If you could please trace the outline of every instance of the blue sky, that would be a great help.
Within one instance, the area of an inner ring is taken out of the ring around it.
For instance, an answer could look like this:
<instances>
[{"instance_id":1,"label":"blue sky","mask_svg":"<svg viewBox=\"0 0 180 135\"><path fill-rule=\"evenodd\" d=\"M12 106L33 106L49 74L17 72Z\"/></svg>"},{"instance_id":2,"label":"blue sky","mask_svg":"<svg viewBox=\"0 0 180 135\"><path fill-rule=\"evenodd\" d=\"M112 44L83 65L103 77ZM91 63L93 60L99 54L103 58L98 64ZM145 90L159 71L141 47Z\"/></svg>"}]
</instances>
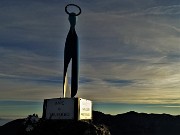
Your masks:
<instances>
[{"instance_id":1,"label":"blue sky","mask_svg":"<svg viewBox=\"0 0 180 135\"><path fill-rule=\"evenodd\" d=\"M130 110L151 113L151 112L162 113L180 114L179 110L180 104L180 13L180 0L110 0L92 0L90 1L78 0L74 4L78 4L82 9L82 13L78 19L76 30L79 37L80 49L80 67L79 88L77 96L95 101L95 109L113 114ZM0 117L4 117L4 112L8 112L12 105L10 102L15 102L14 107L23 116L29 112L21 112L29 105L31 112L37 113L41 113L41 104L39 104L35 107L31 106L34 102L39 103L48 98L62 97L63 54L65 41L69 28L68 17L63 8L69 3L73 3L75 1L45 0L1 0L0 3L0 67L0 107L1 105ZM18 108L20 102L26 102L27 106L22 106ZM130 109L123 109L125 104ZM15 115L9 112L9 117ZM152 106L148 110L145 106ZM104 105L105 109L101 110Z\"/></svg>"}]
</instances>

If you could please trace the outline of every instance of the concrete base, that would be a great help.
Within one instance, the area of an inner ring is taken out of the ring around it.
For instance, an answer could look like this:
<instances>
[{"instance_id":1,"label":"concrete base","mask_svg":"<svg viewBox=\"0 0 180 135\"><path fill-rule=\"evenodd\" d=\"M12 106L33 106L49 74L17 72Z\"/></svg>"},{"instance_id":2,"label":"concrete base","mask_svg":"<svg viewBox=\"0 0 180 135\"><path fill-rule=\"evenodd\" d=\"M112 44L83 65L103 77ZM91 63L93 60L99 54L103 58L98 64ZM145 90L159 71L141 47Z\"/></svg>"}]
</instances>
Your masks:
<instances>
[{"instance_id":1,"label":"concrete base","mask_svg":"<svg viewBox=\"0 0 180 135\"><path fill-rule=\"evenodd\" d=\"M46 99L44 100L43 111L43 118L45 119L62 120L91 120L92 118L92 101L80 98L55 98L53 99Z\"/></svg>"}]
</instances>

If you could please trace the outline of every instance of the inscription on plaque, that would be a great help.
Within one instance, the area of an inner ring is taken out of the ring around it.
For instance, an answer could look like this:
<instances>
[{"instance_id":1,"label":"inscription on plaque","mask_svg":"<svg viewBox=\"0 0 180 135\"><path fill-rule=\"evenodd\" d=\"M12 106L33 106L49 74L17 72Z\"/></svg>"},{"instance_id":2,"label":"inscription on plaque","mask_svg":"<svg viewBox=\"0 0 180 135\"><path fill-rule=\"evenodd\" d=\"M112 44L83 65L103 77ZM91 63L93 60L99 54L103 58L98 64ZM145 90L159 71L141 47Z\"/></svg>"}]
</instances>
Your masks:
<instances>
[{"instance_id":1,"label":"inscription on plaque","mask_svg":"<svg viewBox=\"0 0 180 135\"><path fill-rule=\"evenodd\" d=\"M89 100L84 99L80 98L80 110L79 115L80 119L79 117L80 121L82 119L91 119L92 117L92 102Z\"/></svg>"},{"instance_id":2,"label":"inscription on plaque","mask_svg":"<svg viewBox=\"0 0 180 135\"><path fill-rule=\"evenodd\" d=\"M68 99L64 98L66 99L52 99L47 101L46 116L47 119L73 119L74 117L74 101L72 99Z\"/></svg>"},{"instance_id":3,"label":"inscription on plaque","mask_svg":"<svg viewBox=\"0 0 180 135\"><path fill-rule=\"evenodd\" d=\"M92 119L92 101L80 98L58 98L56 99L46 99L44 103L44 118L48 119L59 120L65 119L68 120L73 120L71 119L78 120L88 120Z\"/></svg>"}]
</instances>

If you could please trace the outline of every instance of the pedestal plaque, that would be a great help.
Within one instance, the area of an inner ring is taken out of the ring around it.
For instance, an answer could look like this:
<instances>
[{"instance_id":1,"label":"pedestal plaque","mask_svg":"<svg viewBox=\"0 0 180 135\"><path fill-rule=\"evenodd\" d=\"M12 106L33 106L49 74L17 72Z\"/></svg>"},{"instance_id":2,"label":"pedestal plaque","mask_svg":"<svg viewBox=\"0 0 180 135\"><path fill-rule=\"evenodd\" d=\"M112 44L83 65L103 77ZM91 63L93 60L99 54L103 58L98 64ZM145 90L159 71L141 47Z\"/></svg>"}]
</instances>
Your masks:
<instances>
[{"instance_id":1,"label":"pedestal plaque","mask_svg":"<svg viewBox=\"0 0 180 135\"><path fill-rule=\"evenodd\" d=\"M43 111L43 117L44 119L59 120L88 120L92 119L92 101L80 98L56 98L54 99L46 99L44 100Z\"/></svg>"}]
</instances>

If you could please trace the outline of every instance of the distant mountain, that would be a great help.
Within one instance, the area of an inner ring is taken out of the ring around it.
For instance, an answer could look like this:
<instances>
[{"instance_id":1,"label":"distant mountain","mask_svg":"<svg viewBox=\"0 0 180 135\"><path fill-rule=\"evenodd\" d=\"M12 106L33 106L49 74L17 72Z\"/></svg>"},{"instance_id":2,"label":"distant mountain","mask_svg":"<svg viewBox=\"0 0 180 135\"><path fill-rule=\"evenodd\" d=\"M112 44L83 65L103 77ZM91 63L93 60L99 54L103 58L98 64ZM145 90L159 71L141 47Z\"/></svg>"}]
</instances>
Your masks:
<instances>
[{"instance_id":1,"label":"distant mountain","mask_svg":"<svg viewBox=\"0 0 180 135\"><path fill-rule=\"evenodd\" d=\"M93 115L93 121L95 124L99 123L99 124L103 123L104 124L108 127L112 135L180 135L180 116L174 116L167 114L151 114L139 113L132 111L124 114L119 114L115 116L109 115L104 114L100 112L94 112Z\"/></svg>"},{"instance_id":2,"label":"distant mountain","mask_svg":"<svg viewBox=\"0 0 180 135\"><path fill-rule=\"evenodd\" d=\"M84 122L78 121L80 122L72 121L54 121L56 122L50 121L42 121L38 128L34 131L33 135L52 135L50 134L57 135L76 134L81 135L81 134L85 135L87 134L94 135L109 135L109 130L111 133L111 135L180 135L180 116L174 116L166 114L149 114L133 112L133 111L127 113L121 114L114 116L107 114L105 114L101 112L93 111L93 118L92 122ZM23 135L25 134L23 122L24 122L24 119L19 119L10 122L0 127L0 135Z\"/></svg>"}]
</instances>

